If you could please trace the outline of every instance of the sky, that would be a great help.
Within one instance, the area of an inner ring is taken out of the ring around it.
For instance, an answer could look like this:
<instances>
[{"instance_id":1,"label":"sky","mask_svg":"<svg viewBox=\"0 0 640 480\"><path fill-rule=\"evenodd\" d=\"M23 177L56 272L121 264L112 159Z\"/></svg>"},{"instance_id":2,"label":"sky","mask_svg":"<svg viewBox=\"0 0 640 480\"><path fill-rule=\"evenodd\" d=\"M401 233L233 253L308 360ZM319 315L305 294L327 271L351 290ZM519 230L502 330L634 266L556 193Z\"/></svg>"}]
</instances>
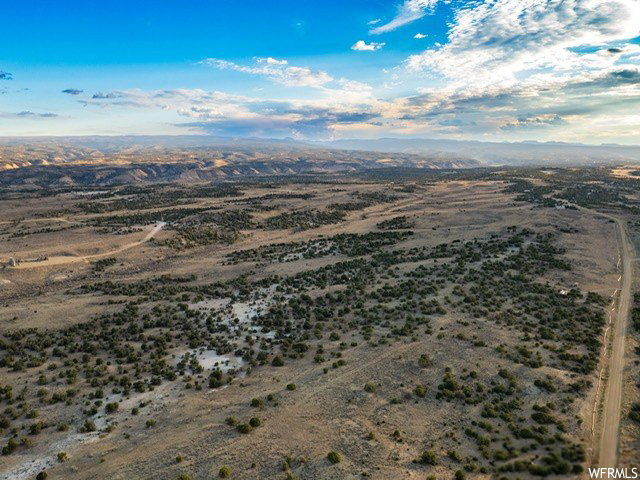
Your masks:
<instances>
[{"instance_id":1,"label":"sky","mask_svg":"<svg viewBox=\"0 0 640 480\"><path fill-rule=\"evenodd\" d=\"M0 47L0 136L63 135L184 134L309 139L401 137L467 139L486 141L551 141L640 144L640 0L376 0L350 1L156 0L118 1L26 0L2 4L3 41Z\"/></svg>"}]
</instances>

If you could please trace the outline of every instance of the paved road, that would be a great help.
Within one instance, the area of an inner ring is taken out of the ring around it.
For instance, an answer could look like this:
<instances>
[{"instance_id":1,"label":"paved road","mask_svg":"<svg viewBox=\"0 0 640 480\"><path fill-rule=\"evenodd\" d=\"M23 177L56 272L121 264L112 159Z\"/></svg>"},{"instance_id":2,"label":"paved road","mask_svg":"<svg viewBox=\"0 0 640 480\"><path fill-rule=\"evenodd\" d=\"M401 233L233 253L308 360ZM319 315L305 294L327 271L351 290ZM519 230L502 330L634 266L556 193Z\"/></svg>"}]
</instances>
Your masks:
<instances>
[{"instance_id":1,"label":"paved road","mask_svg":"<svg viewBox=\"0 0 640 480\"><path fill-rule=\"evenodd\" d=\"M622 398L625 341L629 314L632 304L633 263L635 259L634 249L629 237L624 221L616 217L600 214L615 221L620 248L622 270L620 292L615 317L615 322L612 328L613 338L611 353L609 360L609 373L603 403L604 407L599 449L598 467L615 468L617 464Z\"/></svg>"}]
</instances>

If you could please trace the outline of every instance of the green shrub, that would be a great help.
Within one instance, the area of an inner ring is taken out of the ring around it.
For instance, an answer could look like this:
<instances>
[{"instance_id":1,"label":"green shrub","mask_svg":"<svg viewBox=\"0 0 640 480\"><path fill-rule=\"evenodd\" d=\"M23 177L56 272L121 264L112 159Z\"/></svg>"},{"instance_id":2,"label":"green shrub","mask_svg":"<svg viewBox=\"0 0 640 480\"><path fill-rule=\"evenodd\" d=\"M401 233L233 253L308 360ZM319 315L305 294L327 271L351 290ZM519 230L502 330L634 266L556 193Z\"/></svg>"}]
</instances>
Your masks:
<instances>
[{"instance_id":1,"label":"green shrub","mask_svg":"<svg viewBox=\"0 0 640 480\"><path fill-rule=\"evenodd\" d=\"M341 461L341 457L340 454L334 451L330 451L327 456L327 458L331 464L336 464L340 462Z\"/></svg>"},{"instance_id":2,"label":"green shrub","mask_svg":"<svg viewBox=\"0 0 640 480\"><path fill-rule=\"evenodd\" d=\"M261 424L261 420L257 417L252 417L249 422L249 425L254 428L256 428L260 426Z\"/></svg>"},{"instance_id":3,"label":"green shrub","mask_svg":"<svg viewBox=\"0 0 640 480\"><path fill-rule=\"evenodd\" d=\"M425 386L421 385L417 385L414 390L414 392L418 397L423 398L426 396L427 392L427 390Z\"/></svg>"},{"instance_id":4,"label":"green shrub","mask_svg":"<svg viewBox=\"0 0 640 480\"><path fill-rule=\"evenodd\" d=\"M94 422L92 420L88 419L84 421L83 430L85 432L92 432L96 430L96 426Z\"/></svg>"},{"instance_id":5,"label":"green shrub","mask_svg":"<svg viewBox=\"0 0 640 480\"><path fill-rule=\"evenodd\" d=\"M419 358L418 362L420 367L427 368L431 366L432 365L432 361L427 354L422 354Z\"/></svg>"},{"instance_id":6,"label":"green shrub","mask_svg":"<svg viewBox=\"0 0 640 480\"><path fill-rule=\"evenodd\" d=\"M10 438L7 442L7 446L6 444L2 449L2 454L4 455L8 455L12 453L19 446L14 438Z\"/></svg>"},{"instance_id":7,"label":"green shrub","mask_svg":"<svg viewBox=\"0 0 640 480\"><path fill-rule=\"evenodd\" d=\"M438 464L438 460L437 456L435 452L428 450L430 451L427 451L423 452L420 458L420 463L427 465L436 465Z\"/></svg>"},{"instance_id":8,"label":"green shrub","mask_svg":"<svg viewBox=\"0 0 640 480\"><path fill-rule=\"evenodd\" d=\"M43 427L43 426L42 422L39 422L35 423L30 426L30 433L31 435L35 435L39 434Z\"/></svg>"},{"instance_id":9,"label":"green shrub","mask_svg":"<svg viewBox=\"0 0 640 480\"><path fill-rule=\"evenodd\" d=\"M238 424L236 428L238 432L242 433L243 434L247 434L251 432L253 428L251 425L247 424Z\"/></svg>"}]
</instances>

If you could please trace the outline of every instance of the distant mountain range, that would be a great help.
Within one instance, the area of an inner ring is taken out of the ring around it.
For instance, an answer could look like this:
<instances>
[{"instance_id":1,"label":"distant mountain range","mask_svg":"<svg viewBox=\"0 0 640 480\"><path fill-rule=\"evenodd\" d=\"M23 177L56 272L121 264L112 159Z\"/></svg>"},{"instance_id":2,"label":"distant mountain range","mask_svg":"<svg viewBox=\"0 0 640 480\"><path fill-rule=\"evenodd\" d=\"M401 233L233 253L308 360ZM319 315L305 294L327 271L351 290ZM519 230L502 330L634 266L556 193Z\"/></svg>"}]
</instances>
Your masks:
<instances>
[{"instance_id":1,"label":"distant mountain range","mask_svg":"<svg viewBox=\"0 0 640 480\"><path fill-rule=\"evenodd\" d=\"M444 157L419 155L404 153L390 154L382 152L355 151L329 148L292 141L258 141L254 139L218 139L210 137L81 137L42 139L0 139L0 186L57 186L106 185L149 182L195 182L306 174L323 174L346 173L369 169L391 167L404 167L434 169L454 169L480 166L476 160L450 155Z\"/></svg>"},{"instance_id":2,"label":"distant mountain range","mask_svg":"<svg viewBox=\"0 0 640 480\"><path fill-rule=\"evenodd\" d=\"M105 136L97 135L93 136L44 136L22 137L0 137L0 146L69 146L80 147L98 150L102 152L109 152L118 151L124 148L160 147L179 148L247 146L266 148L273 147L273 148L298 145L308 147L308 144L292 139L279 139L240 137L226 137L203 135L139 135Z\"/></svg>"},{"instance_id":3,"label":"distant mountain range","mask_svg":"<svg viewBox=\"0 0 640 480\"><path fill-rule=\"evenodd\" d=\"M603 165L625 163L640 163L640 146L598 145L529 142L523 143L495 143L453 140L384 138L368 140L353 139L318 142L281 139L233 138L193 135L179 136L100 136L78 137L0 137L0 185L62 186L170 181L193 182L248 177L313 173L337 173L389 167L452 169L486 166L540 166Z\"/></svg>"},{"instance_id":4,"label":"distant mountain range","mask_svg":"<svg viewBox=\"0 0 640 480\"><path fill-rule=\"evenodd\" d=\"M472 159L491 166L508 165L587 165L629 163L640 163L640 146L604 145L590 145L575 143L551 142L530 142L508 143L430 139L404 138L382 138L369 140L349 139L323 142L323 146L342 149L359 150L393 153L407 153L443 157L454 155L464 158Z\"/></svg>"}]
</instances>

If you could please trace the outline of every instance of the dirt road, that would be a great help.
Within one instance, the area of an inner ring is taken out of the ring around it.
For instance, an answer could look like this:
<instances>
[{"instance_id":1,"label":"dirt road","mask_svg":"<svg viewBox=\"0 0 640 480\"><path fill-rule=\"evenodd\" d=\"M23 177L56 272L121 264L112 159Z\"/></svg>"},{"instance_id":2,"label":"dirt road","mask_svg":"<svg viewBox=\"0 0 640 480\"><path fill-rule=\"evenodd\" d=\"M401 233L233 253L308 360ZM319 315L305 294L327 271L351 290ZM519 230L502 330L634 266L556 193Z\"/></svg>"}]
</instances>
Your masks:
<instances>
[{"instance_id":1,"label":"dirt road","mask_svg":"<svg viewBox=\"0 0 640 480\"><path fill-rule=\"evenodd\" d=\"M44 217L40 218L36 218L24 219L5 221L0 221L0 224L17 224L27 223L50 222L56 222L69 223L73 223L73 222L64 217Z\"/></svg>"},{"instance_id":2,"label":"dirt road","mask_svg":"<svg viewBox=\"0 0 640 480\"><path fill-rule=\"evenodd\" d=\"M622 270L620 292L615 317L615 322L612 328L613 338L611 352L608 363L609 374L603 401L603 413L599 449L598 467L611 468L616 467L618 454L620 421L621 415L625 343L629 312L631 307L634 253L633 246L629 238L624 221L616 217L600 214L615 221L620 248Z\"/></svg>"},{"instance_id":3,"label":"dirt road","mask_svg":"<svg viewBox=\"0 0 640 480\"><path fill-rule=\"evenodd\" d=\"M166 224L165 222L158 222L154 227L142 240L126 244L116 249L106 252L98 254L83 256L53 256L41 261L27 262L20 263L14 268L19 269L26 269L46 266L50 266L81 262L113 255L133 248L151 240Z\"/></svg>"}]
</instances>

